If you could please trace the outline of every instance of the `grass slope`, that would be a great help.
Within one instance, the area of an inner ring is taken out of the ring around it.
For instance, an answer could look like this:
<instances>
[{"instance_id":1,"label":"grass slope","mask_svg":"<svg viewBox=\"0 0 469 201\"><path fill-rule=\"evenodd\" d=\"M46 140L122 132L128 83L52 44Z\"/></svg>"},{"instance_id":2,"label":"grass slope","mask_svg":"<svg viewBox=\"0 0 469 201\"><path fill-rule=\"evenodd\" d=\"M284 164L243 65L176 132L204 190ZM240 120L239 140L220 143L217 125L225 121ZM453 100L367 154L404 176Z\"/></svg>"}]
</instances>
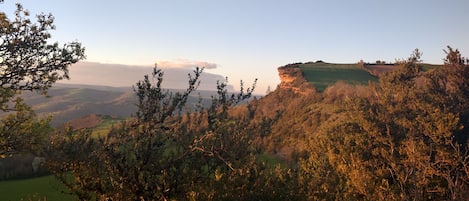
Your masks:
<instances>
[{"instance_id":1,"label":"grass slope","mask_svg":"<svg viewBox=\"0 0 469 201\"><path fill-rule=\"evenodd\" d=\"M64 200L77 200L76 198L70 195L62 193L66 188L57 180L52 176L42 176L44 177L30 178L31 179L18 180L0 181L0 200L4 201L31 200L63 201Z\"/></svg>"},{"instance_id":2,"label":"grass slope","mask_svg":"<svg viewBox=\"0 0 469 201\"><path fill-rule=\"evenodd\" d=\"M322 91L328 87L328 86L332 85L338 81L341 80L347 83L354 84L366 84L370 81L375 81L378 79L367 71L363 69L357 64L334 64L322 62L310 62L308 63L301 64L298 66L302 69L305 79L316 87L318 91Z\"/></svg>"},{"instance_id":3,"label":"grass slope","mask_svg":"<svg viewBox=\"0 0 469 201\"><path fill-rule=\"evenodd\" d=\"M125 118L115 117L107 116L103 116L103 122L97 126L92 129L92 133L93 137L106 136L112 128L112 127L117 125L121 122L125 120Z\"/></svg>"}]
</instances>

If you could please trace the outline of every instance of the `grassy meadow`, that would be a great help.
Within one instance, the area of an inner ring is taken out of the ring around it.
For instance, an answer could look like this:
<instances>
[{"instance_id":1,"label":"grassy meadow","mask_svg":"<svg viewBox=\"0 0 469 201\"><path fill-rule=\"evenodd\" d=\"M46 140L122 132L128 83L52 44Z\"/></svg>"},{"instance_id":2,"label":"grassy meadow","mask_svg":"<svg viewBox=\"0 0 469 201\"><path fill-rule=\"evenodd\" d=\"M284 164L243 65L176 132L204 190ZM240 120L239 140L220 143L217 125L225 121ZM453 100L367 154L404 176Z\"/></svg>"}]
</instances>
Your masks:
<instances>
[{"instance_id":1,"label":"grassy meadow","mask_svg":"<svg viewBox=\"0 0 469 201\"><path fill-rule=\"evenodd\" d=\"M328 86L332 85L338 81L341 80L347 83L354 84L366 84L370 81L374 81L378 80L368 72L362 68L357 64L333 64L321 62L309 63L300 64L299 67L302 69L305 79L316 87L318 91L324 91Z\"/></svg>"},{"instance_id":2,"label":"grassy meadow","mask_svg":"<svg viewBox=\"0 0 469 201\"><path fill-rule=\"evenodd\" d=\"M53 175L46 176L27 179L17 180L0 181L0 200L4 201L31 200L63 201L66 200L76 200L76 198L68 194L63 193L65 188Z\"/></svg>"}]
</instances>

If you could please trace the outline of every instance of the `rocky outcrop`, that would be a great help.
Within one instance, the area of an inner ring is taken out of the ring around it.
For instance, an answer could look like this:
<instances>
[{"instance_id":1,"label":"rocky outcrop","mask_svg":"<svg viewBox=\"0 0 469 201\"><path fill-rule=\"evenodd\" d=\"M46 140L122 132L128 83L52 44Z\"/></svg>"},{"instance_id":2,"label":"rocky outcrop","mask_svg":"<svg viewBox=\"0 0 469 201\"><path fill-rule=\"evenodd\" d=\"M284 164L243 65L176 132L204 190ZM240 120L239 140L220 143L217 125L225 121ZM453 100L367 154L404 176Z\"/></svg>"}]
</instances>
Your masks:
<instances>
[{"instance_id":1,"label":"rocky outcrop","mask_svg":"<svg viewBox=\"0 0 469 201\"><path fill-rule=\"evenodd\" d=\"M280 89L286 90L290 90L297 94L307 95L308 94L314 93L315 91L314 87L312 87L311 83L310 85L304 77L301 68L297 67L299 66L295 64L289 64L291 65L283 66L278 68L279 76L281 81L280 86L279 84Z\"/></svg>"}]
</instances>

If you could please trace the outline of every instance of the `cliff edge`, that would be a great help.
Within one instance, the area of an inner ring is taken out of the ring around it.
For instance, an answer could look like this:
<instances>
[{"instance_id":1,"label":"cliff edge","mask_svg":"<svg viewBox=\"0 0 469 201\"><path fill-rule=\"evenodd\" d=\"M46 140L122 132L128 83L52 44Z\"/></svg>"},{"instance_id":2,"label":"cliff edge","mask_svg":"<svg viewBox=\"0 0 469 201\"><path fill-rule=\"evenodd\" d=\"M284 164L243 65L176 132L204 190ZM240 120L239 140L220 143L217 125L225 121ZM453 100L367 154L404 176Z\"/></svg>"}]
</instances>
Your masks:
<instances>
[{"instance_id":1,"label":"cliff edge","mask_svg":"<svg viewBox=\"0 0 469 201\"><path fill-rule=\"evenodd\" d=\"M308 82L304 77L302 71L297 64L288 64L290 65L283 66L278 68L279 75L281 82L279 86L280 89L286 90L290 90L297 94L307 95L315 92L316 91L314 87L310 84Z\"/></svg>"}]
</instances>

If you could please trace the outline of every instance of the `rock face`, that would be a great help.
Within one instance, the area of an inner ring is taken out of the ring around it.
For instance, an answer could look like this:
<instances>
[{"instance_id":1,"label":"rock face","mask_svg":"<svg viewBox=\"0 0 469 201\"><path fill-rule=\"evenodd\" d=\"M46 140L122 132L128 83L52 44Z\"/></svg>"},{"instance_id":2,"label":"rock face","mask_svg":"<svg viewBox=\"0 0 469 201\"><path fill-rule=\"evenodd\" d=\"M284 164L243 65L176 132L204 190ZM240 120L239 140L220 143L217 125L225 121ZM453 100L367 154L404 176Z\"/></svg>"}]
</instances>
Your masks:
<instances>
[{"instance_id":1,"label":"rock face","mask_svg":"<svg viewBox=\"0 0 469 201\"><path fill-rule=\"evenodd\" d=\"M302 70L296 65L294 64L289 64L291 65L283 66L278 68L279 76L281 81L280 85L280 89L289 90L290 90L297 94L307 95L308 94L314 93L315 91L314 87L311 86L303 76Z\"/></svg>"}]
</instances>

